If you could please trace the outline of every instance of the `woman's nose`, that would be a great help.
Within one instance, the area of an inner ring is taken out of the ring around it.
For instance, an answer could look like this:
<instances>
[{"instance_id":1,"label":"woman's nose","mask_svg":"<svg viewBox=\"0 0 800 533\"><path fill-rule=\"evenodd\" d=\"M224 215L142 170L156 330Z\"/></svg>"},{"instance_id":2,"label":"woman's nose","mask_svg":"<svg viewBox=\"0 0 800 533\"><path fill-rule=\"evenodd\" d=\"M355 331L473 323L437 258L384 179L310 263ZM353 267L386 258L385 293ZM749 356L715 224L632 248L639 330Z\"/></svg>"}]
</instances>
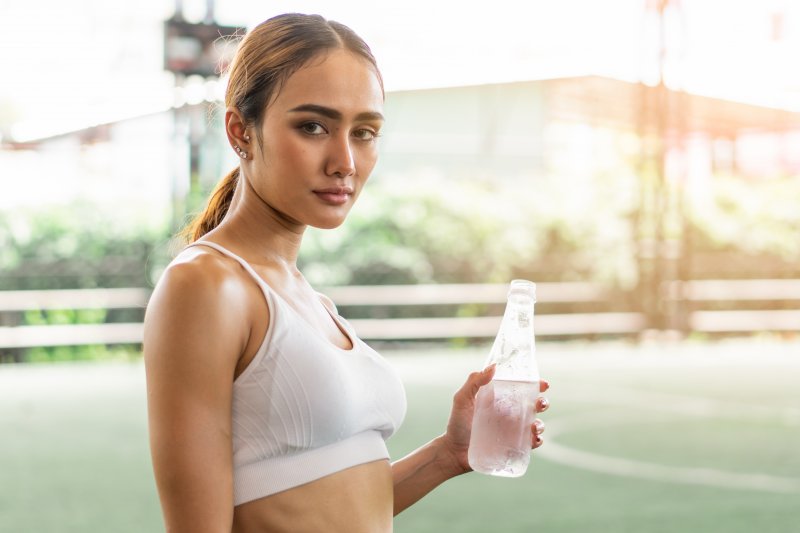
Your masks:
<instances>
[{"instance_id":1,"label":"woman's nose","mask_svg":"<svg viewBox=\"0 0 800 533\"><path fill-rule=\"evenodd\" d=\"M334 138L329 155L327 165L326 172L330 175L349 176L355 174L355 161L352 146L349 137L342 136L342 138Z\"/></svg>"}]
</instances>

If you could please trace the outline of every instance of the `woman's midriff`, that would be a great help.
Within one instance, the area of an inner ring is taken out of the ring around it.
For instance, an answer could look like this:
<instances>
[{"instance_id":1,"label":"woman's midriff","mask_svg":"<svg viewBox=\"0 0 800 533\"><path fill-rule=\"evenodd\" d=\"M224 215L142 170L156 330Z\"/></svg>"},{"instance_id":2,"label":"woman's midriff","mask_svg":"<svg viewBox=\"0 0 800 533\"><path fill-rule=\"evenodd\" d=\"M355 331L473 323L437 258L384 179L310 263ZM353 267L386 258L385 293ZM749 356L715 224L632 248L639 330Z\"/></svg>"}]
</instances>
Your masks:
<instances>
[{"instance_id":1,"label":"woman's midriff","mask_svg":"<svg viewBox=\"0 0 800 533\"><path fill-rule=\"evenodd\" d=\"M267 532L316 533L323 531L327 533L383 533L392 531L393 503L393 487L391 467L387 459L356 466L291 489L237 506L234 510L233 533L263 533Z\"/></svg>"}]
</instances>

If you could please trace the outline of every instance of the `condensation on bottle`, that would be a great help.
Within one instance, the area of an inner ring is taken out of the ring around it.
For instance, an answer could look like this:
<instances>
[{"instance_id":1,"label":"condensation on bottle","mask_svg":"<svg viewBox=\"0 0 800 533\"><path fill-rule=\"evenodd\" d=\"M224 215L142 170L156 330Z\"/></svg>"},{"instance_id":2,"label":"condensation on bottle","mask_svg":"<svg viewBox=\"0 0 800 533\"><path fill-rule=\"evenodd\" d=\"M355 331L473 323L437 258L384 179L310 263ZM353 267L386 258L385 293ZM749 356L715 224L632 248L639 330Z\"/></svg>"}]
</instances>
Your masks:
<instances>
[{"instance_id":1,"label":"condensation on bottle","mask_svg":"<svg viewBox=\"0 0 800 533\"><path fill-rule=\"evenodd\" d=\"M469 464L475 471L495 476L518 477L525 473L529 465L532 440L531 426L535 418L535 402L539 392L539 372L536 359L534 325L535 283L525 280L515 280L510 283L506 307L499 331L492 346L486 365L496 364L495 374L491 382L480 389L477 396L468 456Z\"/></svg>"}]
</instances>

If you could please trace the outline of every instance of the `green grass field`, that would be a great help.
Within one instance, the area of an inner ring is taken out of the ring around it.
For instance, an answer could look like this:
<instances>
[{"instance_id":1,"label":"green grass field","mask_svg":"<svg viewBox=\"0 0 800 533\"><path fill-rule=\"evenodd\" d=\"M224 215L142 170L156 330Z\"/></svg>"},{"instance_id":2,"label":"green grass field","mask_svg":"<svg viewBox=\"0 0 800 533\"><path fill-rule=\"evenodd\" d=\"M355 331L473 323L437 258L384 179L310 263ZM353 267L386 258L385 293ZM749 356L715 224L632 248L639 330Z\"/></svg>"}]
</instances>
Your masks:
<instances>
[{"instance_id":1,"label":"green grass field","mask_svg":"<svg viewBox=\"0 0 800 533\"><path fill-rule=\"evenodd\" d=\"M545 446L534 453L528 473L520 479L507 479L471 474L450 481L396 519L395 530L401 533L448 532L605 532L794 533L800 531L800 344L748 341L713 344L656 345L638 348L621 344L539 344L540 371L551 383L551 409L542 416L547 425ZM164 531L151 474L147 443L143 366L139 363L74 363L0 366L0 532L68 533ZM453 393L470 370L481 368L486 350L385 352L406 381L410 410L401 431L388 442L394 458L400 458L442 431Z\"/></svg>"}]
</instances>

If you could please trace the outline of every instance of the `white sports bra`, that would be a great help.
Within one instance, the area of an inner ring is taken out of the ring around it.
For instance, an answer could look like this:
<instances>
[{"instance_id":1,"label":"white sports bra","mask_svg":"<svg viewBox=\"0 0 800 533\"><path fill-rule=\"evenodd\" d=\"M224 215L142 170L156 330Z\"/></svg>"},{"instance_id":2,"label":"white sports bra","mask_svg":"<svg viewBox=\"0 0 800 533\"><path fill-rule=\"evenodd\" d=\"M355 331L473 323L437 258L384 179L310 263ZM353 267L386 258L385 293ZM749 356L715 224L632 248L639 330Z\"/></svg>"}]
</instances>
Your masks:
<instances>
[{"instance_id":1,"label":"white sports bra","mask_svg":"<svg viewBox=\"0 0 800 533\"><path fill-rule=\"evenodd\" d=\"M376 352L359 339L347 321L329 309L332 318L352 341L352 349L346 350L335 346L298 313L259 276L245 260L217 244L209 241L199 241L190 245L208 246L236 260L252 276L263 292L270 314L269 325L262 343L249 365L234 381L232 407L234 506L301 485L353 466L390 457L384 441L400 427L406 411L406 398L402 382L387 362Z\"/></svg>"}]
</instances>

